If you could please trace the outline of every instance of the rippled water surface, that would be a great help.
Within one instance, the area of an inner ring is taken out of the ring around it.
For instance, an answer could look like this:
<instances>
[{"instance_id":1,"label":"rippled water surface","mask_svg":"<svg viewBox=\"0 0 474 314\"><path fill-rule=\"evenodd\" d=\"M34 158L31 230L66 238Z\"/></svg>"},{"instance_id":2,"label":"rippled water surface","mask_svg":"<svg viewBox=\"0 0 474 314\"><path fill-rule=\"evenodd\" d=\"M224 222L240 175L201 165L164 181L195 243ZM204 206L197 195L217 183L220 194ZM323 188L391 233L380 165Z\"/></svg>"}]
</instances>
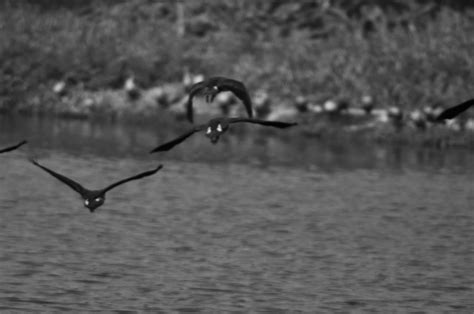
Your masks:
<instances>
[{"instance_id":1,"label":"rippled water surface","mask_svg":"<svg viewBox=\"0 0 474 314\"><path fill-rule=\"evenodd\" d=\"M164 133L152 129L71 121L12 120L2 117L0 121L0 148L27 136L31 143L20 151L0 155L0 311L91 311L116 310L199 312L251 311L264 312L320 311L401 312L415 311L471 313L474 309L474 152L462 149L445 151L369 145L361 143L322 143L294 132L255 133L250 127L242 134L229 134L215 147L198 135L171 152L160 156L146 154L154 145L177 134L171 131ZM113 181L155 167L159 161L165 168L154 176L126 184L108 193L106 203L93 214L89 213L75 193L25 160L32 155L48 166L72 177L90 188L99 188Z\"/></svg>"}]
</instances>

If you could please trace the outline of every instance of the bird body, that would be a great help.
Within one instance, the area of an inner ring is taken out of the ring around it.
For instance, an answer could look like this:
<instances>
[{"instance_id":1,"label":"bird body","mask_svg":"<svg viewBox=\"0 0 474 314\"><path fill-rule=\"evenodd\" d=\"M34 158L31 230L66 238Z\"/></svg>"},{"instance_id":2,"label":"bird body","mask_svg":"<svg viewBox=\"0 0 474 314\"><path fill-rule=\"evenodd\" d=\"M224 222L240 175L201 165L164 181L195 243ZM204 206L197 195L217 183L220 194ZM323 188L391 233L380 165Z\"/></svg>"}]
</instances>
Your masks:
<instances>
[{"instance_id":1,"label":"bird body","mask_svg":"<svg viewBox=\"0 0 474 314\"><path fill-rule=\"evenodd\" d=\"M105 194L112 189L129 181L136 180L149 176L153 175L163 167L160 165L156 168L152 170L146 171L138 174L116 182L110 185L105 188L97 190L91 190L87 189L77 182L44 166L40 164L35 160L31 159L30 161L36 166L42 169L60 181L67 185L81 196L84 200L84 206L88 208L92 212L99 207L104 204L105 200Z\"/></svg>"},{"instance_id":2,"label":"bird body","mask_svg":"<svg viewBox=\"0 0 474 314\"><path fill-rule=\"evenodd\" d=\"M233 79L222 77L212 77L197 83L192 86L189 93L189 97L187 103L187 116L189 121L193 123L193 97L199 94L201 94L205 96L207 102L212 102L218 93L225 91L229 91L236 95L243 103L247 112L249 118L253 118L252 102L249 94L245 86L242 82Z\"/></svg>"},{"instance_id":3,"label":"bird body","mask_svg":"<svg viewBox=\"0 0 474 314\"><path fill-rule=\"evenodd\" d=\"M297 125L297 123L290 123L278 121L272 121L262 120L250 118L234 118L220 117L218 118L214 118L207 122L207 123L196 126L189 130L185 133L174 139L153 149L150 153L153 153L163 151L167 151L171 149L185 140L196 132L205 131L205 135L210 139L211 143L215 144L219 141L220 136L228 130L230 125L234 123L250 123L279 128L285 128Z\"/></svg>"}]
</instances>

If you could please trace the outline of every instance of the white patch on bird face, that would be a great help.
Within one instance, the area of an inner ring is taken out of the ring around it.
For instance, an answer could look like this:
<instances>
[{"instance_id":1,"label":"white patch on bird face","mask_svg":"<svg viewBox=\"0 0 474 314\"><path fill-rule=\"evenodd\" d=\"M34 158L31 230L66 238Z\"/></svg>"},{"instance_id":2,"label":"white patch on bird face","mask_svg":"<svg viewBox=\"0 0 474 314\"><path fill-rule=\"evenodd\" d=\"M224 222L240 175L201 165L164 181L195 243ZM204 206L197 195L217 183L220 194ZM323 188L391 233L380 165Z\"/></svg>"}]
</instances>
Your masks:
<instances>
[{"instance_id":1,"label":"white patch on bird face","mask_svg":"<svg viewBox=\"0 0 474 314\"><path fill-rule=\"evenodd\" d=\"M222 132L222 128L221 124L218 124L217 126L217 130L218 132Z\"/></svg>"},{"instance_id":2,"label":"white patch on bird face","mask_svg":"<svg viewBox=\"0 0 474 314\"><path fill-rule=\"evenodd\" d=\"M84 202L84 203L87 207L89 205L89 201L86 199Z\"/></svg>"},{"instance_id":3,"label":"white patch on bird face","mask_svg":"<svg viewBox=\"0 0 474 314\"><path fill-rule=\"evenodd\" d=\"M211 127L208 127L206 133L206 134L210 134L212 130L211 131Z\"/></svg>"},{"instance_id":4,"label":"white patch on bird face","mask_svg":"<svg viewBox=\"0 0 474 314\"><path fill-rule=\"evenodd\" d=\"M100 202L101 200L101 198L96 198L95 200L96 202Z\"/></svg>"},{"instance_id":5,"label":"white patch on bird face","mask_svg":"<svg viewBox=\"0 0 474 314\"><path fill-rule=\"evenodd\" d=\"M214 85L212 88L217 91L218 91L218 86Z\"/></svg>"}]
</instances>

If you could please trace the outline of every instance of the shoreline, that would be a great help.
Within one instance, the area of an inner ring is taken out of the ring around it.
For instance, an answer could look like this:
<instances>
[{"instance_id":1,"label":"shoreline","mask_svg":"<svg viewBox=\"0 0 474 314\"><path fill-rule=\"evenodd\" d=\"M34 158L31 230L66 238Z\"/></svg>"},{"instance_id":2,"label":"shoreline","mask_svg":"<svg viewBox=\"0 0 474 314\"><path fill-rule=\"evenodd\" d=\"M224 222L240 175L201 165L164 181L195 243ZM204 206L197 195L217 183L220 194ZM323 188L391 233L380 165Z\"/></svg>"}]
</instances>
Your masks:
<instances>
[{"instance_id":1,"label":"shoreline","mask_svg":"<svg viewBox=\"0 0 474 314\"><path fill-rule=\"evenodd\" d=\"M172 104L165 107L144 92L140 98L133 100L128 99L124 90L107 90L109 91L87 92L72 91L69 95L58 96L51 93L33 96L15 110L1 110L0 115L14 117L30 117L42 119L78 120L93 123L105 123L135 125L178 133L189 128L190 124L186 121L184 112L177 110L178 105ZM474 130L454 130L442 124L428 124L422 129L408 123L397 125L389 121L381 122L370 116L350 117L343 113L336 115L332 113L315 113L307 112L294 114L280 120L297 122L300 124L289 132L298 136L308 137L324 142L358 142L380 144L403 145L415 145L419 147L433 147L443 149L453 147L462 147L474 149ZM197 116L199 120L218 115L216 112L208 112ZM263 133L274 133L274 130L256 128L256 132ZM211 108L210 104L204 104L204 108ZM238 129L247 130L246 126ZM94 99L93 104L89 99Z\"/></svg>"}]
</instances>

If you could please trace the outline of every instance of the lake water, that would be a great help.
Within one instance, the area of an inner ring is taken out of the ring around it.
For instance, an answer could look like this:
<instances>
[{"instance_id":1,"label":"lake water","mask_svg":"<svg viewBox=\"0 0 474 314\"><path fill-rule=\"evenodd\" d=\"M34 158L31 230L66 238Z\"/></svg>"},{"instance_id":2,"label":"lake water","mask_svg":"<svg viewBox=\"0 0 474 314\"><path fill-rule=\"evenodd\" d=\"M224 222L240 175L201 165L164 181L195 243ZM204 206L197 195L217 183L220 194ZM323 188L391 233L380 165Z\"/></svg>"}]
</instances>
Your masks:
<instances>
[{"instance_id":1,"label":"lake water","mask_svg":"<svg viewBox=\"0 0 474 314\"><path fill-rule=\"evenodd\" d=\"M0 155L0 311L105 311L118 310L164 312L359 312L440 312L473 313L474 307L474 152L462 149L434 150L372 145L368 143L323 143L311 138L304 138L296 131L257 132L252 126L240 134L228 134L214 147L199 133L169 153L158 155L146 154L158 143L177 135L175 131L160 132L153 128L73 121L0 118L0 148L26 137L31 143L18 151ZM107 193L107 202L92 215L73 191L25 160L32 155L46 165L75 179L90 188L100 188L116 180L163 164L164 168L154 176L131 182Z\"/></svg>"}]
</instances>

